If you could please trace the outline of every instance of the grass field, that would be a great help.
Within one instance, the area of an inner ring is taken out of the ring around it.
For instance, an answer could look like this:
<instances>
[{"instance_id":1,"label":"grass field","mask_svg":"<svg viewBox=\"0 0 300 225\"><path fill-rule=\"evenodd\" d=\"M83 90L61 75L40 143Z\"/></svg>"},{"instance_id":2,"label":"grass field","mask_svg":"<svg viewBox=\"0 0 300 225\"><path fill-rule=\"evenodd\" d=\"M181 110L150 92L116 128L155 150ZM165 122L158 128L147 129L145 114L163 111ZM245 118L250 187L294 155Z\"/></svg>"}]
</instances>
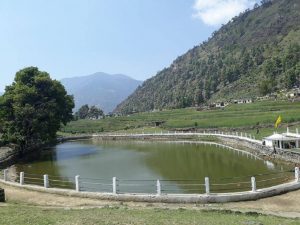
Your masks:
<instances>
[{"instance_id":1,"label":"grass field","mask_svg":"<svg viewBox=\"0 0 300 225\"><path fill-rule=\"evenodd\" d=\"M274 101L264 101L250 104L237 104L231 105L223 109L219 109L203 111L198 111L194 108L191 108L153 112L139 113L128 116L110 118L106 118L101 120L83 120L73 121L61 129L62 133L84 133L107 132L113 132L117 131L128 132L150 132L164 130L170 130L188 128L207 129L218 128L216 129L231 130L236 129L245 131L254 134L258 137L264 136L273 132L274 130L273 126L276 119L280 114L283 118L282 125L283 127L295 122L300 121L300 102ZM154 121L164 121L160 128L154 128ZM260 127L260 133L256 135L256 127L258 123Z\"/></svg>"},{"instance_id":2,"label":"grass field","mask_svg":"<svg viewBox=\"0 0 300 225\"><path fill-rule=\"evenodd\" d=\"M185 209L170 209L154 208L132 209L125 207L127 206L98 208L90 209L50 208L18 204L10 204L1 207L0 203L0 225L24 225L28 224L49 225L79 225L83 224L88 225L101 224L146 224L150 225L169 224L191 225L196 224L214 225L221 224L249 224L253 225L264 224L264 225L271 224L299 224L299 220L260 215L256 213L250 213L246 214L238 213L211 211L204 211Z\"/></svg>"}]
</instances>

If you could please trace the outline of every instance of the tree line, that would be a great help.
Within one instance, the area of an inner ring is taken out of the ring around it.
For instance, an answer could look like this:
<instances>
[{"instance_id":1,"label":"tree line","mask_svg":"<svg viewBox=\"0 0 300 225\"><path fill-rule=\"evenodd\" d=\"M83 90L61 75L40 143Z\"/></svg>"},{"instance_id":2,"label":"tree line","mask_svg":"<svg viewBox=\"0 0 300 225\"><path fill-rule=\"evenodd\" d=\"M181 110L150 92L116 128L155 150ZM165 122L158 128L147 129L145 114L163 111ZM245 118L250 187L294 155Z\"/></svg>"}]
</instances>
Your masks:
<instances>
[{"instance_id":1,"label":"tree line","mask_svg":"<svg viewBox=\"0 0 300 225\"><path fill-rule=\"evenodd\" d=\"M105 116L103 110L99 108L94 105L90 107L89 108L88 104L84 104L86 105L81 106L77 112L75 113L74 118L75 120L80 119L100 119L100 118Z\"/></svg>"}]
</instances>

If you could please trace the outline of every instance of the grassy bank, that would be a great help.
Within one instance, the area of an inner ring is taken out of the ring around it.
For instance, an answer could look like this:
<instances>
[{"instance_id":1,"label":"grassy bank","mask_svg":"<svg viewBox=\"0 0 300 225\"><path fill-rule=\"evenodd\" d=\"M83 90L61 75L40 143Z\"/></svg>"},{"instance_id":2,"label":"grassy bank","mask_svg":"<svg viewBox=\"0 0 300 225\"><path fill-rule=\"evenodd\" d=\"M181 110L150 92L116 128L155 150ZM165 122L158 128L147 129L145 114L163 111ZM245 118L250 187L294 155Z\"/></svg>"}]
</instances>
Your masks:
<instances>
[{"instance_id":1,"label":"grassy bank","mask_svg":"<svg viewBox=\"0 0 300 225\"><path fill-rule=\"evenodd\" d=\"M70 224L74 225L79 224L83 224L87 225L92 224L147 224L151 225L164 224L179 224L183 225L200 224L212 225L219 224L299 224L299 220L260 215L255 213L251 214L231 213L227 211L220 212L214 211L204 211L184 209L165 209L153 208L131 209L124 206L116 207L118 206L93 209L73 209L65 208L58 209L24 205L20 204L9 204L6 206L1 207L0 203L0 216L1 214L0 224L6 225L31 224L47 225L54 224L66 225Z\"/></svg>"},{"instance_id":2,"label":"grassy bank","mask_svg":"<svg viewBox=\"0 0 300 225\"><path fill-rule=\"evenodd\" d=\"M165 130L183 129L187 128L206 129L216 129L246 131L255 135L259 138L273 132L274 130L273 126L276 119L280 114L283 119L282 127L300 121L300 102L274 101L264 101L250 104L237 104L231 105L223 109L218 109L202 111L198 111L194 108L179 109L156 112L137 113L132 115L112 118L107 118L100 120L83 120L73 121L61 129L62 133L68 134L83 133L108 132L151 132ZM155 121L162 121L164 122L159 128L155 127ZM257 134L256 126L260 127L260 132Z\"/></svg>"}]
</instances>

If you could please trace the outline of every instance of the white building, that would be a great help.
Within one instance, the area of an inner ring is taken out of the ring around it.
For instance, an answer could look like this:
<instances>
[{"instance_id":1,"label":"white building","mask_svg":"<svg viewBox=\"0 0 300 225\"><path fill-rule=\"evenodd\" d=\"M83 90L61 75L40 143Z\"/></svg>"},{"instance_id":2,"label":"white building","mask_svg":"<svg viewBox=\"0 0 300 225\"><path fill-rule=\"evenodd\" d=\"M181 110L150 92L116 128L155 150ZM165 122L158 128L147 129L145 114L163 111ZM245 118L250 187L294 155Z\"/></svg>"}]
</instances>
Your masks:
<instances>
[{"instance_id":1,"label":"white building","mask_svg":"<svg viewBox=\"0 0 300 225\"><path fill-rule=\"evenodd\" d=\"M225 102L218 102L213 104L216 106L214 107L219 108L223 108L229 105L229 103Z\"/></svg>"},{"instance_id":2,"label":"white building","mask_svg":"<svg viewBox=\"0 0 300 225\"><path fill-rule=\"evenodd\" d=\"M215 103L215 107L217 108L221 108L221 106L222 108L221 103Z\"/></svg>"},{"instance_id":3,"label":"white building","mask_svg":"<svg viewBox=\"0 0 300 225\"><path fill-rule=\"evenodd\" d=\"M282 149L286 149L299 148L300 146L300 134L299 136L298 132L294 133L290 133L288 128L287 131L288 132L282 134L274 133L274 134L263 139L263 145L270 147L273 147Z\"/></svg>"},{"instance_id":4,"label":"white building","mask_svg":"<svg viewBox=\"0 0 300 225\"><path fill-rule=\"evenodd\" d=\"M253 102L252 99L240 99L238 100L234 100L234 103L237 104L245 104L248 103L246 104L251 103Z\"/></svg>"}]
</instances>

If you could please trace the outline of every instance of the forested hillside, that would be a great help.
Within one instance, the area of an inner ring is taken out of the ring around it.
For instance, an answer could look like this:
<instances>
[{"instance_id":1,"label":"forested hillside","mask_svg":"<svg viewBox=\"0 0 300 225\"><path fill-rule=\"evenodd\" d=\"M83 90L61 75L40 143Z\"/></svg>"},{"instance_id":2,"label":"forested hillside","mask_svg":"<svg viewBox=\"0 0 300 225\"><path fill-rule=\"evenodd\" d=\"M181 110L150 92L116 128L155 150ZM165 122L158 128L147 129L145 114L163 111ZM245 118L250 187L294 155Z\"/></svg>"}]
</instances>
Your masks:
<instances>
[{"instance_id":1,"label":"forested hillside","mask_svg":"<svg viewBox=\"0 0 300 225\"><path fill-rule=\"evenodd\" d=\"M199 105L211 101L229 100L235 98L253 97L270 93L285 88L290 88L299 84L300 64L300 0L263 0L260 5L256 4L253 9L246 11L233 19L211 35L213 36L200 45L193 48L183 55L177 58L169 67L162 70L155 76L146 81L130 96L116 108L115 112L127 114L133 112L167 108L179 108Z\"/></svg>"}]
</instances>

